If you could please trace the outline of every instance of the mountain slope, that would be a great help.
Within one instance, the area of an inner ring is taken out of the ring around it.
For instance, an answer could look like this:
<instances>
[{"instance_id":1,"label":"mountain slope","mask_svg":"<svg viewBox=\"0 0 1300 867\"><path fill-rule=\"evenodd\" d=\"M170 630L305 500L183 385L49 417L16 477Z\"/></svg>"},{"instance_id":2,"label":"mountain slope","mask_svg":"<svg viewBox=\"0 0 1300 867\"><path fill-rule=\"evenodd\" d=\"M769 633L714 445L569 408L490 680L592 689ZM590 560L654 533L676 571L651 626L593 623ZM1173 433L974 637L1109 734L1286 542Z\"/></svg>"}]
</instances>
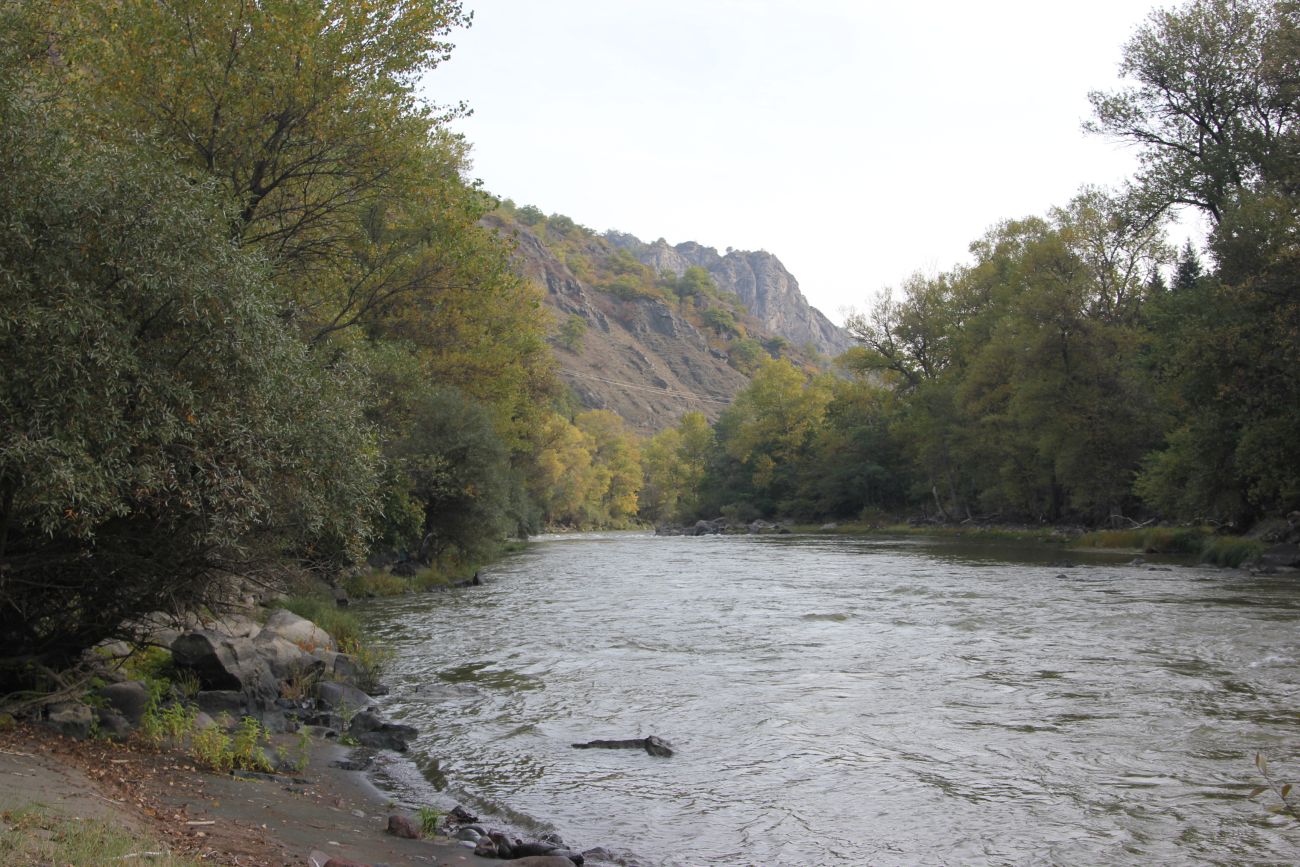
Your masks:
<instances>
[{"instance_id":1,"label":"mountain slope","mask_svg":"<svg viewBox=\"0 0 1300 867\"><path fill-rule=\"evenodd\" d=\"M833 357L851 347L852 341L845 332L807 302L794 278L777 257L765 251L730 251L721 256L716 249L689 242L671 246L661 239L649 245L630 235L611 232L605 236L617 246L629 250L636 258L659 272L668 271L679 276L690 266L702 267L710 273L720 289L735 294L766 331L784 338L797 346L811 345L818 353Z\"/></svg>"},{"instance_id":2,"label":"mountain slope","mask_svg":"<svg viewBox=\"0 0 1300 867\"><path fill-rule=\"evenodd\" d=\"M825 363L822 346L838 354L849 342L836 328L829 335L817 329L819 313L807 305L794 280L775 258L765 253L721 256L697 245L645 245L628 235L599 235L558 214L545 217L536 208L517 208L508 201L483 221L514 242L516 270L545 290L544 300L556 318L552 341L561 376L584 407L614 410L641 433L652 433L675 424L687 411L699 411L715 421L765 356L782 356L811 369ZM674 292L677 278L696 262L677 250L686 247L691 255L717 268L716 285L684 299ZM766 326L762 317L789 327L782 334ZM762 314L754 315L744 301L751 297Z\"/></svg>"}]
</instances>

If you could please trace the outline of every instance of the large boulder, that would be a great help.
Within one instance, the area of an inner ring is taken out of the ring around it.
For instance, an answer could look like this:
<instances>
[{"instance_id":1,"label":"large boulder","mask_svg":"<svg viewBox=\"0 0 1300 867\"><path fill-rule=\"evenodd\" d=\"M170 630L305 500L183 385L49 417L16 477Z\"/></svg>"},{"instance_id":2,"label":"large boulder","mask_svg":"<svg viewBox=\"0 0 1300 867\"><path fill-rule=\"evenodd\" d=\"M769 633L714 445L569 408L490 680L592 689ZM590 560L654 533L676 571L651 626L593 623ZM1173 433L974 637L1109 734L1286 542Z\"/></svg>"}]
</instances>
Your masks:
<instances>
[{"instance_id":1,"label":"large boulder","mask_svg":"<svg viewBox=\"0 0 1300 867\"><path fill-rule=\"evenodd\" d=\"M280 694L280 682L262 652L258 642L252 639L226 637L206 632L190 632L177 637L171 645L174 664L179 668L191 670L197 675L203 690L239 691L251 707L264 708L272 706Z\"/></svg>"},{"instance_id":2,"label":"large boulder","mask_svg":"<svg viewBox=\"0 0 1300 867\"><path fill-rule=\"evenodd\" d=\"M279 637L297 645L308 652L319 649L334 651L338 648L332 636L316 624L285 609L278 609L269 616L258 637Z\"/></svg>"},{"instance_id":3,"label":"large boulder","mask_svg":"<svg viewBox=\"0 0 1300 867\"><path fill-rule=\"evenodd\" d=\"M266 662L274 676L281 681L301 680L322 673L327 669L325 661L305 651L297 644L282 637L263 630L254 641L255 648Z\"/></svg>"},{"instance_id":4,"label":"large boulder","mask_svg":"<svg viewBox=\"0 0 1300 867\"><path fill-rule=\"evenodd\" d=\"M133 726L139 725L150 702L151 696L147 687L140 681L126 681L118 683L112 683L100 688L97 693L107 706L125 719Z\"/></svg>"},{"instance_id":5,"label":"large boulder","mask_svg":"<svg viewBox=\"0 0 1300 867\"><path fill-rule=\"evenodd\" d=\"M320 707L333 711L352 713L373 707L374 702L367 694L356 688L344 683L326 681L318 684L315 689L315 696Z\"/></svg>"}]
</instances>

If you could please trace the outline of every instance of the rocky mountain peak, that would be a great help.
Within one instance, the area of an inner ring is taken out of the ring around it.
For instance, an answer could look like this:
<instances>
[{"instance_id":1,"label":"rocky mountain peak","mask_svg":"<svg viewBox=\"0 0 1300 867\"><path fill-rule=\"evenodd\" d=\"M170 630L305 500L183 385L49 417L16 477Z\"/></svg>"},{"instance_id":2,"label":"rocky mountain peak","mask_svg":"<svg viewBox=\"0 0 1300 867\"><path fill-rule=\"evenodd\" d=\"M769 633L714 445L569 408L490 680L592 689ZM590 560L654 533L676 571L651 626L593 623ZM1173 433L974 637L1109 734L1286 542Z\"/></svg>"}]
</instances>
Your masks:
<instances>
[{"instance_id":1,"label":"rocky mountain peak","mask_svg":"<svg viewBox=\"0 0 1300 867\"><path fill-rule=\"evenodd\" d=\"M744 251L730 250L721 255L716 249L690 241L671 246L662 238L648 244L628 233L608 232L605 236L614 246L627 250L640 261L658 271L667 271L679 276L689 267L696 266L707 270L720 289L735 294L766 330L800 346L810 345L823 355L835 356L852 346L852 341L845 332L807 302L796 279L774 254L763 251Z\"/></svg>"}]
</instances>

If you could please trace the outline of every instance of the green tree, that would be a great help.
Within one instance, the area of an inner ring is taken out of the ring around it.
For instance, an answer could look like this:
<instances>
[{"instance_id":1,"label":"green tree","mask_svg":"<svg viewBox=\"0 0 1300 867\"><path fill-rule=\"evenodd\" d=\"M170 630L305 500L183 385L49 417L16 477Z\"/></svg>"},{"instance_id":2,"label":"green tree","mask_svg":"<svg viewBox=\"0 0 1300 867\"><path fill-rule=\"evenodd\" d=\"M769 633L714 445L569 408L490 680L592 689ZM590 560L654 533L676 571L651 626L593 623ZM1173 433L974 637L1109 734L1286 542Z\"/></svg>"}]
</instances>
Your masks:
<instances>
[{"instance_id":1,"label":"green tree","mask_svg":"<svg viewBox=\"0 0 1300 867\"><path fill-rule=\"evenodd\" d=\"M1096 119L1088 128L1138 146L1141 168L1135 184L1155 210L1186 204L1202 210L1217 223L1237 193L1260 178L1278 174L1279 162L1290 160L1299 108L1295 95L1297 62L1295 49L1296 3L1285 0L1195 0L1180 8L1154 11L1125 46L1119 72L1135 83L1114 93L1095 92L1090 95Z\"/></svg>"},{"instance_id":2,"label":"green tree","mask_svg":"<svg viewBox=\"0 0 1300 867\"><path fill-rule=\"evenodd\" d=\"M746 501L764 515L790 507L797 482L798 465L805 457L822 425L831 394L829 380L824 377L810 379L786 360L768 360L763 362L746 388L740 392L717 423L716 432L721 453L713 468L713 479L705 484L716 489L708 493L714 501L720 496L731 496Z\"/></svg>"},{"instance_id":3,"label":"green tree","mask_svg":"<svg viewBox=\"0 0 1300 867\"><path fill-rule=\"evenodd\" d=\"M451 552L469 561L489 555L504 537L518 530L511 509L517 498L512 488L519 483L511 472L508 450L496 434L490 413L477 403L454 389L434 388L414 404L413 419L404 436L386 448L388 458L404 473L408 481L407 496L417 505L422 516L418 549L425 560L435 560Z\"/></svg>"},{"instance_id":4,"label":"green tree","mask_svg":"<svg viewBox=\"0 0 1300 867\"><path fill-rule=\"evenodd\" d=\"M1216 274L1200 276L1186 254L1162 315L1159 358L1185 422L1171 433L1166 448L1152 456L1138 486L1149 501L1177 516L1247 523L1262 513L1284 512L1300 506L1300 411L1300 387L1289 373L1295 362L1300 306L1293 291L1300 259L1295 238L1300 224L1300 107L1296 83L1300 76L1300 6L1290 0L1197 0L1181 8L1155 13L1126 45L1123 71L1136 83L1115 95L1094 95L1095 129L1139 148L1143 166L1135 189L1153 211L1188 204L1207 215L1213 224L1208 244L1219 266Z\"/></svg>"},{"instance_id":5,"label":"green tree","mask_svg":"<svg viewBox=\"0 0 1300 867\"><path fill-rule=\"evenodd\" d=\"M25 676L21 663L58 667L106 636L129 634L128 619L154 609L220 603L227 576L264 558L292 554L311 560L344 560L361 554L375 470L375 449L345 363L322 364L284 327L262 260L230 245L229 214L216 205L214 189L180 177L137 149L88 143L72 134L46 89L15 63L14 30L0 27L0 129L0 205L6 228L0 235L0 361L8 373L0 382L0 646L7 661L0 679L8 687Z\"/></svg>"}]
</instances>

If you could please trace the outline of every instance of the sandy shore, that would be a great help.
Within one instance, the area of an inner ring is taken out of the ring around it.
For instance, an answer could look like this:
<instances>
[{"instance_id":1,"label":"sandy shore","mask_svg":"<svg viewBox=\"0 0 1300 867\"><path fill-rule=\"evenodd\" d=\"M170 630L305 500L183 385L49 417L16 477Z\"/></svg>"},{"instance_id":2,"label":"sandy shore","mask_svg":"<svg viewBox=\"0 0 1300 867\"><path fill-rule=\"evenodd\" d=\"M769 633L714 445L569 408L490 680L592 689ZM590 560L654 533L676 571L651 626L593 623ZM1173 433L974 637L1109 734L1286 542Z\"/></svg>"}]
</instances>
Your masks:
<instances>
[{"instance_id":1,"label":"sandy shore","mask_svg":"<svg viewBox=\"0 0 1300 867\"><path fill-rule=\"evenodd\" d=\"M202 772L183 754L99 741L75 742L43 730L21 726L0 734L0 813L35 806L63 815L108 821L161 840L171 851L218 864L251 867L307 864L313 851L366 864L496 866L504 862L480 858L453 840L402 840L384 833L390 809L386 798L360 773L331 766L349 750L328 742L314 742L308 768L300 776L248 780Z\"/></svg>"}]
</instances>

